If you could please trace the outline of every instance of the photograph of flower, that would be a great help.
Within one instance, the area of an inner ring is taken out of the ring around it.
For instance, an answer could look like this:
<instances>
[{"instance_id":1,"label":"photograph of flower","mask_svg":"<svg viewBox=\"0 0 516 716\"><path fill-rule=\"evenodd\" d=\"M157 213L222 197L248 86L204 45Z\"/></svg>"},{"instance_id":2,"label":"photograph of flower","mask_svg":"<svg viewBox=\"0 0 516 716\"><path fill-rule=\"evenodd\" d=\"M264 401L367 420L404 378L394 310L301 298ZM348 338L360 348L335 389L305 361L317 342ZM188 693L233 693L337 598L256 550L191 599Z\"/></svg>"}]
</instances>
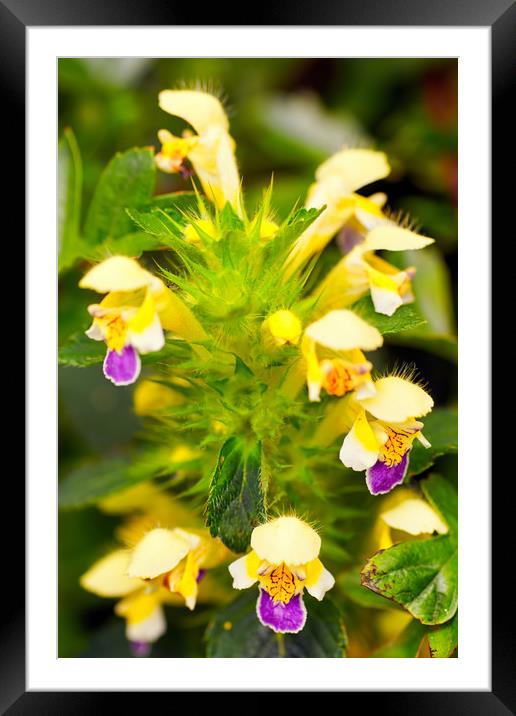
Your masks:
<instances>
[{"instance_id":1,"label":"photograph of flower","mask_svg":"<svg viewBox=\"0 0 516 716\"><path fill-rule=\"evenodd\" d=\"M58 62L59 474L59 657L358 658L456 658L458 653L457 373L457 59L179 58L66 58Z\"/></svg>"}]
</instances>

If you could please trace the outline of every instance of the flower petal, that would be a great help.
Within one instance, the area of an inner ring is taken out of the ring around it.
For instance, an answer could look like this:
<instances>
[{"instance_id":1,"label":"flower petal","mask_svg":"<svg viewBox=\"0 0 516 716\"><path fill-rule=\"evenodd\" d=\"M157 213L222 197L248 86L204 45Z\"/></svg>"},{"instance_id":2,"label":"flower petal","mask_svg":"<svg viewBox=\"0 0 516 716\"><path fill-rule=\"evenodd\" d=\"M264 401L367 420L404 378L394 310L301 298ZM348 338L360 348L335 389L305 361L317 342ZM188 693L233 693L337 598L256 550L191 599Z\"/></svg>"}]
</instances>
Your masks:
<instances>
[{"instance_id":1,"label":"flower petal","mask_svg":"<svg viewBox=\"0 0 516 716\"><path fill-rule=\"evenodd\" d=\"M401 530L413 535L426 534L432 534L434 531L440 534L444 534L448 532L448 528L437 514L428 503L419 498L409 498L390 510L381 513L380 518L390 527L396 529Z\"/></svg>"},{"instance_id":2,"label":"flower petal","mask_svg":"<svg viewBox=\"0 0 516 716\"><path fill-rule=\"evenodd\" d=\"M386 155L382 152L364 149L344 149L335 154L320 165L316 172L316 180L321 181L333 176L339 176L349 193L353 193L358 189L368 184L386 177L391 172Z\"/></svg>"},{"instance_id":3,"label":"flower petal","mask_svg":"<svg viewBox=\"0 0 516 716\"><path fill-rule=\"evenodd\" d=\"M309 563L305 566L306 572L306 578L304 582L304 585L309 593L318 600L322 600L326 592L334 586L335 580L332 574L327 570L319 559L316 559Z\"/></svg>"},{"instance_id":4,"label":"flower petal","mask_svg":"<svg viewBox=\"0 0 516 716\"><path fill-rule=\"evenodd\" d=\"M368 266L367 271L372 301L376 312L389 316L392 316L397 309L404 302L399 289L400 281L397 281L395 276L389 276ZM404 277L403 271L399 276Z\"/></svg>"},{"instance_id":5,"label":"flower petal","mask_svg":"<svg viewBox=\"0 0 516 716\"><path fill-rule=\"evenodd\" d=\"M128 568L128 575L145 579L152 579L173 569L188 553L191 549L191 543L175 530L156 528L146 534L134 548Z\"/></svg>"},{"instance_id":6,"label":"flower petal","mask_svg":"<svg viewBox=\"0 0 516 716\"><path fill-rule=\"evenodd\" d=\"M280 601L274 602L265 590L260 589L260 594L257 603L257 614L262 625L267 626L277 633L297 633L301 631L305 625L307 614L301 593L296 595L286 604Z\"/></svg>"},{"instance_id":7,"label":"flower petal","mask_svg":"<svg viewBox=\"0 0 516 716\"><path fill-rule=\"evenodd\" d=\"M85 573L81 576L80 581L81 586L88 591L103 597L120 597L130 593L143 586L142 581L137 578L127 576L127 570L130 558L130 554L127 550L121 549L113 552L98 561Z\"/></svg>"},{"instance_id":8,"label":"flower petal","mask_svg":"<svg viewBox=\"0 0 516 716\"><path fill-rule=\"evenodd\" d=\"M117 386L122 386L129 385L135 382L140 373L141 367L141 362L138 353L134 347L130 345L125 345L120 352L113 350L108 350L103 363L103 370L105 377Z\"/></svg>"},{"instance_id":9,"label":"flower petal","mask_svg":"<svg viewBox=\"0 0 516 716\"><path fill-rule=\"evenodd\" d=\"M420 235L408 229L401 228L392 222L388 222L374 228L369 231L362 246L364 251L386 250L397 251L420 249L434 243L434 239Z\"/></svg>"},{"instance_id":10,"label":"flower petal","mask_svg":"<svg viewBox=\"0 0 516 716\"><path fill-rule=\"evenodd\" d=\"M377 462L379 451L379 445L375 434L367 420L364 409L362 410L355 420L351 429L344 439L339 455L340 460L345 466L357 471L361 471L373 466Z\"/></svg>"},{"instance_id":11,"label":"flower petal","mask_svg":"<svg viewBox=\"0 0 516 716\"><path fill-rule=\"evenodd\" d=\"M371 467L366 471L366 483L369 490L372 495L384 494L390 492L393 488L402 483L406 474L408 466L408 460L410 449L404 455L399 463L390 467L384 462L379 460Z\"/></svg>"},{"instance_id":12,"label":"flower petal","mask_svg":"<svg viewBox=\"0 0 516 716\"><path fill-rule=\"evenodd\" d=\"M361 401L363 407L377 418L389 423L403 423L409 419L423 416L430 412L435 403L429 394L419 386L406 379L396 376L388 376L378 380L374 383L376 391L375 395Z\"/></svg>"},{"instance_id":13,"label":"flower petal","mask_svg":"<svg viewBox=\"0 0 516 716\"><path fill-rule=\"evenodd\" d=\"M283 563L290 565L300 565L311 561L318 556L321 544L321 539L315 530L306 523L294 516L281 516L254 529L251 538L251 546L261 559L276 565Z\"/></svg>"},{"instance_id":14,"label":"flower petal","mask_svg":"<svg viewBox=\"0 0 516 716\"><path fill-rule=\"evenodd\" d=\"M305 332L307 336L322 346L335 350L351 350L355 348L366 350L373 350L382 345L383 339L378 330L366 322L352 311L343 309L331 311L322 318L309 325Z\"/></svg>"},{"instance_id":15,"label":"flower petal","mask_svg":"<svg viewBox=\"0 0 516 716\"><path fill-rule=\"evenodd\" d=\"M88 271L79 283L79 287L91 289L100 293L133 291L155 283L156 279L152 274L141 267L138 262L131 258L123 256L113 256L98 264Z\"/></svg>"},{"instance_id":16,"label":"flower petal","mask_svg":"<svg viewBox=\"0 0 516 716\"><path fill-rule=\"evenodd\" d=\"M144 619L140 621L134 622L128 620L126 626L126 638L131 642L141 642L150 643L154 642L162 636L166 631L167 626L164 611L162 606L158 604L154 608L152 612Z\"/></svg>"},{"instance_id":17,"label":"flower petal","mask_svg":"<svg viewBox=\"0 0 516 716\"><path fill-rule=\"evenodd\" d=\"M214 96L205 92L194 90L165 90L159 93L159 106L168 113L183 119L191 125L198 134L202 134L212 126L219 126L225 130L229 130L229 123L225 112L219 100Z\"/></svg>"},{"instance_id":18,"label":"flower petal","mask_svg":"<svg viewBox=\"0 0 516 716\"><path fill-rule=\"evenodd\" d=\"M127 335L127 340L136 348L139 353L143 355L161 350L165 344L165 339L163 330L158 315L154 314L152 322L150 325L140 332L132 331L130 323Z\"/></svg>"},{"instance_id":19,"label":"flower petal","mask_svg":"<svg viewBox=\"0 0 516 716\"><path fill-rule=\"evenodd\" d=\"M233 588L238 589L245 589L253 585L258 579L258 568L263 560L253 550L248 554L236 560L229 565L228 569L233 579Z\"/></svg>"}]
</instances>

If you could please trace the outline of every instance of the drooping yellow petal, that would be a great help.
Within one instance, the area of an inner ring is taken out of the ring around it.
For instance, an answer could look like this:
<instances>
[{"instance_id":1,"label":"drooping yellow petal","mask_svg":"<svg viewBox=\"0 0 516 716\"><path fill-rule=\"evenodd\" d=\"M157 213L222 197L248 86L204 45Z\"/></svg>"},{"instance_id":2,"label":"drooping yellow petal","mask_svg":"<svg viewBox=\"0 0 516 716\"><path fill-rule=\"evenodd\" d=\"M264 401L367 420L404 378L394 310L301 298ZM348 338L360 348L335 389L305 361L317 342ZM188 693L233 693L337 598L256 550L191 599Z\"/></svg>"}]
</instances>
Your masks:
<instances>
[{"instance_id":1,"label":"drooping yellow petal","mask_svg":"<svg viewBox=\"0 0 516 716\"><path fill-rule=\"evenodd\" d=\"M173 569L188 553L192 548L190 542L176 530L161 528L156 528L147 533L136 546L132 553L128 568L128 575L145 579L152 579Z\"/></svg>"},{"instance_id":2,"label":"drooping yellow petal","mask_svg":"<svg viewBox=\"0 0 516 716\"><path fill-rule=\"evenodd\" d=\"M361 248L365 251L383 250L398 251L421 249L433 243L434 239L420 235L408 229L402 228L393 223L386 223L376 227L369 231Z\"/></svg>"},{"instance_id":3,"label":"drooping yellow petal","mask_svg":"<svg viewBox=\"0 0 516 716\"><path fill-rule=\"evenodd\" d=\"M350 350L357 348L364 350L373 350L382 345L383 339L379 331L350 310L343 309L331 311L322 318L308 326L305 331L306 335L319 344L333 350Z\"/></svg>"},{"instance_id":4,"label":"drooping yellow petal","mask_svg":"<svg viewBox=\"0 0 516 716\"><path fill-rule=\"evenodd\" d=\"M324 377L317 355L315 342L305 334L303 337L301 347L306 365L306 379L308 387L309 399L312 403L320 401L320 393Z\"/></svg>"},{"instance_id":5,"label":"drooping yellow petal","mask_svg":"<svg viewBox=\"0 0 516 716\"><path fill-rule=\"evenodd\" d=\"M289 565L302 565L317 558L321 544L321 539L315 530L306 523L294 516L283 516L259 526L254 529L251 538L251 546L261 559L277 566L283 562Z\"/></svg>"},{"instance_id":6,"label":"drooping yellow petal","mask_svg":"<svg viewBox=\"0 0 516 716\"><path fill-rule=\"evenodd\" d=\"M154 320L156 313L156 305L151 292L147 291L143 302L134 316L127 322L127 329L134 333L141 333L151 326Z\"/></svg>"},{"instance_id":7,"label":"drooping yellow petal","mask_svg":"<svg viewBox=\"0 0 516 716\"><path fill-rule=\"evenodd\" d=\"M202 134L212 126L218 126L227 131L229 127L228 119L221 103L216 97L206 92L195 90L165 90L159 93L159 106L165 111L172 115L180 117L190 124L198 134Z\"/></svg>"},{"instance_id":8,"label":"drooping yellow petal","mask_svg":"<svg viewBox=\"0 0 516 716\"><path fill-rule=\"evenodd\" d=\"M98 264L88 271L79 283L79 287L95 290L100 293L133 291L151 285L157 280L152 274L141 267L136 260L125 256L113 256Z\"/></svg>"},{"instance_id":9,"label":"drooping yellow petal","mask_svg":"<svg viewBox=\"0 0 516 716\"><path fill-rule=\"evenodd\" d=\"M198 590L197 578L199 573L199 566L192 552L190 552L186 558L183 573L175 586L174 590L184 597L186 606L192 611L195 607Z\"/></svg>"},{"instance_id":10,"label":"drooping yellow petal","mask_svg":"<svg viewBox=\"0 0 516 716\"><path fill-rule=\"evenodd\" d=\"M80 583L83 588L100 596L105 597L119 597L130 593L142 587L143 583L140 579L133 577L127 575L130 553L126 550L121 549L113 552L98 561L84 574L80 577Z\"/></svg>"},{"instance_id":11,"label":"drooping yellow petal","mask_svg":"<svg viewBox=\"0 0 516 716\"><path fill-rule=\"evenodd\" d=\"M305 565L306 577L304 585L309 593L318 600L322 600L326 592L334 586L335 580L332 574L327 570L319 559L317 559Z\"/></svg>"},{"instance_id":12,"label":"drooping yellow petal","mask_svg":"<svg viewBox=\"0 0 516 716\"><path fill-rule=\"evenodd\" d=\"M375 395L361 401L364 408L377 418L389 423L402 423L412 418L423 416L430 412L435 403L429 394L419 386L406 379L396 376L388 376L378 380L374 383L376 391Z\"/></svg>"},{"instance_id":13,"label":"drooping yellow petal","mask_svg":"<svg viewBox=\"0 0 516 716\"><path fill-rule=\"evenodd\" d=\"M346 187L347 191L351 193L368 184L386 177L391 172L385 153L366 149L345 149L338 152L320 165L316 172L316 177L319 182L333 176L338 176Z\"/></svg>"},{"instance_id":14,"label":"drooping yellow petal","mask_svg":"<svg viewBox=\"0 0 516 716\"><path fill-rule=\"evenodd\" d=\"M385 512L381 513L381 518L389 527L406 532L413 535L426 534L432 534L434 531L440 534L444 534L448 532L448 528L437 514L428 503L421 499L417 498L411 498L405 500L395 507Z\"/></svg>"},{"instance_id":15,"label":"drooping yellow petal","mask_svg":"<svg viewBox=\"0 0 516 716\"><path fill-rule=\"evenodd\" d=\"M399 306L403 305L403 300L400 294L400 286L405 277L404 271L395 276L387 275L368 266L367 267L367 273L369 281L372 301L376 312L381 313L388 316L392 316Z\"/></svg>"},{"instance_id":16,"label":"drooping yellow petal","mask_svg":"<svg viewBox=\"0 0 516 716\"><path fill-rule=\"evenodd\" d=\"M253 585L258 579L258 569L262 560L253 549L250 553L236 560L229 565L228 569L233 579L233 588L238 589L245 589Z\"/></svg>"},{"instance_id":17,"label":"drooping yellow petal","mask_svg":"<svg viewBox=\"0 0 516 716\"><path fill-rule=\"evenodd\" d=\"M339 454L339 458L344 465L356 471L361 471L373 466L378 459L379 447L378 441L368 421L364 410L361 410L358 415L351 429L345 437Z\"/></svg>"}]
</instances>

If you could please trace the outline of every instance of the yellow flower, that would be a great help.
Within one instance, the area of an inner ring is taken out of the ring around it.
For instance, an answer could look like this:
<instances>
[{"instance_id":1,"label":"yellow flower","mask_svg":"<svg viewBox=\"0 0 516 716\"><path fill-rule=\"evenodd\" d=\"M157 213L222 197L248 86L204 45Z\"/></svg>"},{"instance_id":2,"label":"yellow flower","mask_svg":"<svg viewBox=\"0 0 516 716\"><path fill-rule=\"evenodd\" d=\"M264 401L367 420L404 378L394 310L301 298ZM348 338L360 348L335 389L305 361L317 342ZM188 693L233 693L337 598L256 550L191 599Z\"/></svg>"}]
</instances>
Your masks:
<instances>
[{"instance_id":1,"label":"yellow flower","mask_svg":"<svg viewBox=\"0 0 516 716\"><path fill-rule=\"evenodd\" d=\"M168 386L153 380L142 380L135 389L133 395L134 410L137 415L142 416L146 416L173 406L179 406L185 402L185 396L181 393Z\"/></svg>"},{"instance_id":2,"label":"yellow flower","mask_svg":"<svg viewBox=\"0 0 516 716\"><path fill-rule=\"evenodd\" d=\"M348 392L355 390L359 397L366 397L372 394L373 390L370 373L372 366L370 362L366 360L362 350L374 350L382 345L383 339L379 331L349 310L335 310L309 325L305 330L302 342L302 351L306 364L306 376L310 401L319 401L322 387L329 395L341 396Z\"/></svg>"},{"instance_id":3,"label":"yellow flower","mask_svg":"<svg viewBox=\"0 0 516 716\"><path fill-rule=\"evenodd\" d=\"M166 631L166 622L162 604L179 604L181 599L190 610L194 609L198 595L199 583L203 577L205 569L216 566L227 559L228 551L220 542L209 537L205 530L192 530L155 528L141 537L133 549L118 549L99 560L80 578L82 588L103 597L123 597L115 606L115 613L126 619L126 635L135 652L148 652L148 647ZM215 597L220 598L220 589Z\"/></svg>"},{"instance_id":4,"label":"yellow flower","mask_svg":"<svg viewBox=\"0 0 516 716\"><path fill-rule=\"evenodd\" d=\"M229 565L229 570L233 580L233 587L237 589L245 589L259 582L259 596L257 606L257 614L261 623L278 633L297 633L303 628L306 621L306 609L303 602L303 593L305 586L309 593L317 599L322 600L326 592L333 587L335 580L318 558L321 544L321 539L315 530L306 523L294 516L281 516L254 529L251 538L252 551Z\"/></svg>"},{"instance_id":5,"label":"yellow flower","mask_svg":"<svg viewBox=\"0 0 516 716\"><path fill-rule=\"evenodd\" d=\"M435 241L398 225L386 218L382 223L368 231L364 240L359 243L345 256L340 260L316 290L321 306L330 307L348 305L370 291L376 312L391 316L399 306L414 300L411 288L411 281L415 272L414 267L400 270L373 253L378 250L397 251L422 249Z\"/></svg>"},{"instance_id":6,"label":"yellow flower","mask_svg":"<svg viewBox=\"0 0 516 716\"><path fill-rule=\"evenodd\" d=\"M176 172L181 170L185 158L189 159L203 187L205 194L220 209L228 202L240 212L240 181L235 158L235 144L229 133L229 123L221 102L214 96L205 92L193 90L164 90L159 95L159 106L168 113L183 119L191 125L196 133L177 138L167 130L160 130L158 135L163 147L155 159L159 168L167 172Z\"/></svg>"},{"instance_id":7,"label":"yellow flower","mask_svg":"<svg viewBox=\"0 0 516 716\"><path fill-rule=\"evenodd\" d=\"M186 340L197 341L207 337L202 328L186 305L155 276L140 266L134 259L123 256L113 256L90 269L80 282L80 287L107 294L100 303L89 305L88 310L94 321L85 334L93 340L104 340L108 347L103 367L105 376L116 385L127 385L135 382L141 370L140 355L161 350L165 342L164 329L172 331Z\"/></svg>"},{"instance_id":8,"label":"yellow flower","mask_svg":"<svg viewBox=\"0 0 516 716\"><path fill-rule=\"evenodd\" d=\"M376 216L381 213L378 203L383 201L383 194L366 199L354 193L360 188L389 175L390 169L385 153L363 149L343 149L321 164L316 172L316 182L310 187L305 205L309 208L318 208L326 207L322 213L297 240L287 261L287 276L292 273L314 255L322 250L336 233L356 214L361 211Z\"/></svg>"},{"instance_id":9,"label":"yellow flower","mask_svg":"<svg viewBox=\"0 0 516 716\"><path fill-rule=\"evenodd\" d=\"M344 439L340 452L340 459L344 465L357 471L366 470L366 483L371 493L375 495L388 492L403 481L408 468L408 457L415 437L426 447L431 446L421 432L424 425L415 419L429 413L433 406L433 400L421 387L402 377L394 375L378 379L374 384L375 393L370 397L359 400L349 400L346 407L348 411L354 413L354 423Z\"/></svg>"}]
</instances>

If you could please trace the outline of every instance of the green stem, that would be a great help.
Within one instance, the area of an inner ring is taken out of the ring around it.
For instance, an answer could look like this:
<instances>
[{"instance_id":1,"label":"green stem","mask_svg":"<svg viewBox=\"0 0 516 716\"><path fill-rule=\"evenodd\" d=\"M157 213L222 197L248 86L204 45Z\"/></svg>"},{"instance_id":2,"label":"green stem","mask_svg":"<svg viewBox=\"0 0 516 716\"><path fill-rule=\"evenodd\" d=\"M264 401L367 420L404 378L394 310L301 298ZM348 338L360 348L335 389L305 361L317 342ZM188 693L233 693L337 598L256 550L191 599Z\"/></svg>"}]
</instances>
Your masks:
<instances>
[{"instance_id":1,"label":"green stem","mask_svg":"<svg viewBox=\"0 0 516 716\"><path fill-rule=\"evenodd\" d=\"M284 635L280 633L276 633L276 638L278 646L278 654L279 658L285 658L286 656L286 651L284 639Z\"/></svg>"}]
</instances>

